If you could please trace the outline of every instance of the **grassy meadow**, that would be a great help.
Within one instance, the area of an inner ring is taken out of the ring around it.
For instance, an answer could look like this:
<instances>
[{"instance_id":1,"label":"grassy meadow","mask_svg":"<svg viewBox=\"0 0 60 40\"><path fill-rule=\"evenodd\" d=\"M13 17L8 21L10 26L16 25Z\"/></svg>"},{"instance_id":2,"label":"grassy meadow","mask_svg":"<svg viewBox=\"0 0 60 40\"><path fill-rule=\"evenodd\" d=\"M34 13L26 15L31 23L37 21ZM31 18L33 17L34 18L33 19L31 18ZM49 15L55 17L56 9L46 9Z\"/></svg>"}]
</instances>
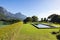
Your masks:
<instances>
[{"instance_id":1,"label":"grassy meadow","mask_svg":"<svg viewBox=\"0 0 60 40\"><path fill-rule=\"evenodd\" d=\"M51 34L52 32L56 32L60 30L58 28L56 29L38 29L35 27L28 23L26 24L21 23L23 22L19 22L11 25L9 25L5 27L1 27L0 30L0 40L57 40L56 35Z\"/></svg>"}]
</instances>

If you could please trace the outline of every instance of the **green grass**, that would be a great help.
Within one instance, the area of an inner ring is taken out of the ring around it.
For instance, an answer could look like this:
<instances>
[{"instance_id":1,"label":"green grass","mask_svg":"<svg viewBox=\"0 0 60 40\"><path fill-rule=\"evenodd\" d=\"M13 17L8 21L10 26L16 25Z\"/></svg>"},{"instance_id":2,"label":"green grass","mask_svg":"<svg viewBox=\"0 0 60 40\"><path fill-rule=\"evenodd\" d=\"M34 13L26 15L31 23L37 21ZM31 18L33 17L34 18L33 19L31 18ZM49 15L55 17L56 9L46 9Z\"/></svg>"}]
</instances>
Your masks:
<instances>
[{"instance_id":1,"label":"green grass","mask_svg":"<svg viewBox=\"0 0 60 40\"><path fill-rule=\"evenodd\" d=\"M20 22L18 23L17 23L10 25L3 27L0 28L0 40L11 40L15 37L13 36L16 35L18 30L18 28L19 30L22 25L22 23Z\"/></svg>"},{"instance_id":2,"label":"green grass","mask_svg":"<svg viewBox=\"0 0 60 40\"><path fill-rule=\"evenodd\" d=\"M59 29L53 29L55 28L51 29L38 29L31 25L30 23L26 24L22 24L22 22L19 22L11 25L9 25L5 27L0 28L0 40L57 40L56 37L57 36L50 33L55 32L59 31Z\"/></svg>"},{"instance_id":3,"label":"green grass","mask_svg":"<svg viewBox=\"0 0 60 40\"><path fill-rule=\"evenodd\" d=\"M20 31L19 37L17 37L17 40L57 40L56 37L57 36L50 33L55 32L56 32L60 29L38 29L33 26L29 24L24 24L21 30Z\"/></svg>"}]
</instances>

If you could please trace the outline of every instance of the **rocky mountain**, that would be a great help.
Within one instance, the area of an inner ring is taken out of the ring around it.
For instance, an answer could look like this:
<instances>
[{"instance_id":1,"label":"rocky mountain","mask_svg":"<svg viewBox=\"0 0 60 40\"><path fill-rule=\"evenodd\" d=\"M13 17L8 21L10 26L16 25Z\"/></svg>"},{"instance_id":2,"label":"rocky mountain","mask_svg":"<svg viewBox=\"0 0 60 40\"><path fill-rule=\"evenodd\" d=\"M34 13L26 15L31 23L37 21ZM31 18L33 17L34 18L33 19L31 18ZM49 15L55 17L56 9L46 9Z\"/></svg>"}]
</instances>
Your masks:
<instances>
[{"instance_id":1,"label":"rocky mountain","mask_svg":"<svg viewBox=\"0 0 60 40\"><path fill-rule=\"evenodd\" d=\"M20 13L13 14L13 13L7 11L5 8L1 7L0 8L0 21L1 19L5 20L16 19L23 20L27 17L26 16Z\"/></svg>"},{"instance_id":2,"label":"rocky mountain","mask_svg":"<svg viewBox=\"0 0 60 40\"><path fill-rule=\"evenodd\" d=\"M27 17L26 16L22 14L20 12L15 14L15 18L23 20Z\"/></svg>"}]
</instances>

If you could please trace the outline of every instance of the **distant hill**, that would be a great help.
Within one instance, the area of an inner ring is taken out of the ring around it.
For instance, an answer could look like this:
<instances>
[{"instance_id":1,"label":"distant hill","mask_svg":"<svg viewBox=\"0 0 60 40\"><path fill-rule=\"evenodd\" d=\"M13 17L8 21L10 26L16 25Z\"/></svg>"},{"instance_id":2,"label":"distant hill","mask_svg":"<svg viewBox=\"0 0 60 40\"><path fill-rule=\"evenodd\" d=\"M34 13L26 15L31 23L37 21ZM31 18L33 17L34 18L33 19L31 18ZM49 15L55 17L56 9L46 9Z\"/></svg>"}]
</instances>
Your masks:
<instances>
[{"instance_id":1,"label":"distant hill","mask_svg":"<svg viewBox=\"0 0 60 40\"><path fill-rule=\"evenodd\" d=\"M7 11L5 8L1 7L0 8L0 20L5 20L16 19L23 20L27 17L26 16L20 13L13 14L13 13Z\"/></svg>"},{"instance_id":2,"label":"distant hill","mask_svg":"<svg viewBox=\"0 0 60 40\"><path fill-rule=\"evenodd\" d=\"M15 18L23 20L27 17L26 16L20 13L17 13L13 16L15 16Z\"/></svg>"}]
</instances>

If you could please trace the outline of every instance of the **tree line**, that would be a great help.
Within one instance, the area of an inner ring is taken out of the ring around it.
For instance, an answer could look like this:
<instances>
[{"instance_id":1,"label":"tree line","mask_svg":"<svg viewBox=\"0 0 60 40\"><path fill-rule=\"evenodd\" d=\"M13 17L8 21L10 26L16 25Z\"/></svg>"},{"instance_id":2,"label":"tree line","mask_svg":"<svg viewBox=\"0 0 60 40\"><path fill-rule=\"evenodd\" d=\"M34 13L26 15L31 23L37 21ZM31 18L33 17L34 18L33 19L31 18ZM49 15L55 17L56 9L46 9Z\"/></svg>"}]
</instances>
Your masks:
<instances>
[{"instance_id":1,"label":"tree line","mask_svg":"<svg viewBox=\"0 0 60 40\"><path fill-rule=\"evenodd\" d=\"M24 20L23 21L24 23L31 22L37 22L38 21L38 17L36 16L31 16L33 17L28 17Z\"/></svg>"},{"instance_id":2,"label":"tree line","mask_svg":"<svg viewBox=\"0 0 60 40\"><path fill-rule=\"evenodd\" d=\"M12 24L20 21L22 20L16 19L8 19L10 20L6 19L7 20L1 19L0 21L3 21L3 24L7 25L5 24Z\"/></svg>"},{"instance_id":3,"label":"tree line","mask_svg":"<svg viewBox=\"0 0 60 40\"><path fill-rule=\"evenodd\" d=\"M60 23L60 15L54 14L49 15L47 18L41 18L40 22L49 22L56 23ZM36 16L31 16L33 17L28 17L24 20L23 21L24 23L31 22L38 22L38 17Z\"/></svg>"},{"instance_id":4,"label":"tree line","mask_svg":"<svg viewBox=\"0 0 60 40\"><path fill-rule=\"evenodd\" d=\"M33 17L28 17L24 20L23 21L24 23L31 22L39 22L38 17L36 16L31 16ZM40 22L47 22L47 18L41 18Z\"/></svg>"}]
</instances>

